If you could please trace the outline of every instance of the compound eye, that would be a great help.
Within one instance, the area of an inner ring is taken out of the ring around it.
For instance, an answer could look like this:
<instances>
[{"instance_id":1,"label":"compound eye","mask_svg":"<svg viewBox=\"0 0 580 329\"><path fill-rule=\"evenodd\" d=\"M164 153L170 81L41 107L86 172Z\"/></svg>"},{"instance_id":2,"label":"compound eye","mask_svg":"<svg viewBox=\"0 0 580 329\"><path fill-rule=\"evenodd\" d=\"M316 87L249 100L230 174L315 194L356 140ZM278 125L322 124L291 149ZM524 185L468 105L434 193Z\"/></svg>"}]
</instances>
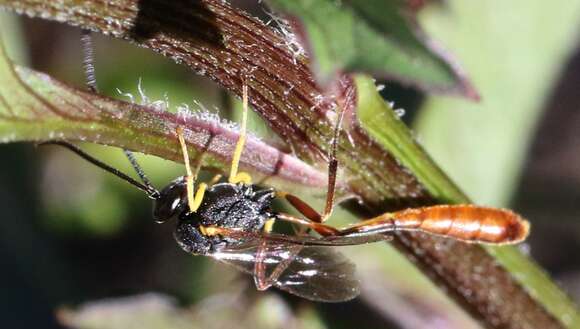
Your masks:
<instances>
[{"instance_id":1,"label":"compound eye","mask_svg":"<svg viewBox=\"0 0 580 329\"><path fill-rule=\"evenodd\" d=\"M181 181L177 181L172 183L161 191L159 198L154 201L153 216L154 220L158 223L162 223L171 219L181 214L186 208L186 201L185 184Z\"/></svg>"}]
</instances>

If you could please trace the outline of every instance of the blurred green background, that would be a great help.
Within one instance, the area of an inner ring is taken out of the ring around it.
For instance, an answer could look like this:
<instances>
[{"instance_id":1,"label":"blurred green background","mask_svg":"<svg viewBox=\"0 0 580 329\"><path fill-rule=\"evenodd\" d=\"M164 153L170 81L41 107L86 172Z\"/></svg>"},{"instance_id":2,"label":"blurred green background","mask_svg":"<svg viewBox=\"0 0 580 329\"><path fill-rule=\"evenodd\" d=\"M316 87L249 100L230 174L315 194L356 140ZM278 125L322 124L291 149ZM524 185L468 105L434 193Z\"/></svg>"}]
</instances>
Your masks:
<instances>
[{"instance_id":1,"label":"blurred green background","mask_svg":"<svg viewBox=\"0 0 580 329\"><path fill-rule=\"evenodd\" d=\"M140 192L61 149L24 144L0 145L0 205L3 210L0 222L0 258L4 263L0 272L0 321L6 328L60 328L64 322L77 327L199 328L272 328L283 327L310 328L340 327L391 328L417 328L429 323L431 327L456 328L477 327L435 291L424 292L431 285L389 247L380 244L345 251L355 259L364 282L362 298L339 305L317 305L276 292L257 293L250 280L231 269L200 257L192 257L179 250L172 237L173 225L157 225L151 221L149 200ZM533 222L532 236L522 247L543 265L576 301L580 301L580 163L580 54L577 50L578 33L551 27L556 23L580 17L579 12L570 10L565 15L541 15L542 28L533 27L542 11L539 5L511 4L495 1L478 4L451 0L446 5L425 8L420 17L427 30L459 59L483 97L477 105L464 100L431 96L388 80L382 94L406 112L402 119L416 127L417 137L454 180L478 203L512 207ZM138 96L137 86L140 79L149 99L169 99L171 105L199 101L210 109L228 104L228 95L207 80L199 77L155 54L116 40L94 35L98 86L104 94L122 98L116 89ZM84 86L79 30L59 24L3 14L0 18L0 33L13 60L75 85ZM160 187L184 172L181 165L152 157L137 157L156 186ZM84 149L127 173L132 170L120 150L87 144ZM79 304L111 297L134 296L151 292L159 293L89 305L77 308ZM255 119L250 130L269 136L263 124ZM240 4L260 15L253 0ZM348 220L343 212L336 216Z\"/></svg>"}]
</instances>

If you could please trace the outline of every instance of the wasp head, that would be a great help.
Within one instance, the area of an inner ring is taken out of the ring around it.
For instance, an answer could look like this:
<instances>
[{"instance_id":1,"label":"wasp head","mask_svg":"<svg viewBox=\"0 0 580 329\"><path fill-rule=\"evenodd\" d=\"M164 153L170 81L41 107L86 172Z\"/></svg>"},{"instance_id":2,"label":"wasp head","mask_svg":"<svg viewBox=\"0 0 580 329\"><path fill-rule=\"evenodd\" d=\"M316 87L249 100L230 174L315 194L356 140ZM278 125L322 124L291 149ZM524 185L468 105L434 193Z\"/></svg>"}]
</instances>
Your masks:
<instances>
[{"instance_id":1,"label":"wasp head","mask_svg":"<svg viewBox=\"0 0 580 329\"><path fill-rule=\"evenodd\" d=\"M159 196L154 200L153 215L154 220L158 223L163 223L167 221L178 217L188 210L186 181L184 177L179 177L173 181L160 191Z\"/></svg>"}]
</instances>

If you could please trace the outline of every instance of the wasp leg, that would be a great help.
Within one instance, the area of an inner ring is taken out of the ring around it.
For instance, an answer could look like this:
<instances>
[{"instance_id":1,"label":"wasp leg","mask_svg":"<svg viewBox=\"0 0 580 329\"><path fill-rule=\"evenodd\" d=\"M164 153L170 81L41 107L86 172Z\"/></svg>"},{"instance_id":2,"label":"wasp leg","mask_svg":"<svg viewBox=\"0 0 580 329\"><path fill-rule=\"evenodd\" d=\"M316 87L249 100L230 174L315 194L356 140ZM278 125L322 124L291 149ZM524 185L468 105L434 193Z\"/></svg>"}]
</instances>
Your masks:
<instances>
[{"instance_id":1,"label":"wasp leg","mask_svg":"<svg viewBox=\"0 0 580 329\"><path fill-rule=\"evenodd\" d=\"M273 229L273 226L275 222L275 218L271 218L264 223L263 230L266 233L271 233Z\"/></svg>"},{"instance_id":2,"label":"wasp leg","mask_svg":"<svg viewBox=\"0 0 580 329\"><path fill-rule=\"evenodd\" d=\"M263 240L260 245L256 255L256 261L254 267L254 280L257 290L263 291L274 285L282 273L285 271L302 249L302 245L294 245L289 248L289 255L282 262L278 263L271 273L268 276L266 273L267 269L265 264L267 245L268 241Z\"/></svg>"},{"instance_id":3,"label":"wasp leg","mask_svg":"<svg viewBox=\"0 0 580 329\"><path fill-rule=\"evenodd\" d=\"M278 191L276 192L276 196L282 198L286 200L300 213L311 221L318 223L322 223L328 219L332 213L334 196L334 190L336 175L336 161L329 178L329 187L327 193L327 199L324 213L322 215L319 213L304 201L298 197L292 194L286 192Z\"/></svg>"},{"instance_id":4,"label":"wasp leg","mask_svg":"<svg viewBox=\"0 0 580 329\"><path fill-rule=\"evenodd\" d=\"M252 184L252 180L251 175L245 172L238 172L234 178L230 178L232 177L230 176L229 182L235 184L240 182L248 185Z\"/></svg>"},{"instance_id":5,"label":"wasp leg","mask_svg":"<svg viewBox=\"0 0 580 329\"><path fill-rule=\"evenodd\" d=\"M269 275L267 273L267 263L265 262L268 248L268 241L264 239L260 243L256 253L254 265L254 273L253 275L256 286L258 290L262 291L267 289L273 285L284 271L290 265L303 247L300 245L292 245L289 249L289 255L275 267ZM201 233L206 236L215 236L217 235L235 237L237 232L243 235L243 232L235 229L212 226L206 226L200 225L199 228ZM268 220L273 221L274 219Z\"/></svg>"},{"instance_id":6,"label":"wasp leg","mask_svg":"<svg viewBox=\"0 0 580 329\"><path fill-rule=\"evenodd\" d=\"M268 277L266 275L266 266L264 262L265 256L265 250L267 242L263 240L260 245L256 257L256 261L254 267L254 279L257 289L261 291L268 289L275 281L279 275L279 274L274 278L272 275ZM272 232L273 226L275 222L275 218L271 218L264 223L263 231L267 234ZM276 272L276 268L273 273ZM277 267L281 266L279 264Z\"/></svg>"},{"instance_id":7,"label":"wasp leg","mask_svg":"<svg viewBox=\"0 0 580 329\"><path fill-rule=\"evenodd\" d=\"M203 183L203 182L198 185L194 198L191 204L189 198L188 201L189 206L191 212L196 212L199 208L200 207L204 197L206 191L208 187L214 185L222 177L219 173L212 178L212 179L209 184L207 183Z\"/></svg>"},{"instance_id":8,"label":"wasp leg","mask_svg":"<svg viewBox=\"0 0 580 329\"><path fill-rule=\"evenodd\" d=\"M336 187L336 182L338 166L337 151L340 135L342 123L344 116L345 110L341 108L335 125L334 134L329 154L328 173L327 195L326 199L325 208L321 216L320 222L326 221L332 214L334 206L335 191Z\"/></svg>"},{"instance_id":9,"label":"wasp leg","mask_svg":"<svg viewBox=\"0 0 580 329\"><path fill-rule=\"evenodd\" d=\"M251 184L252 180L250 174L243 172L238 172L239 164L240 160L244 147L246 139L248 103L248 86L244 83L242 88L243 90L243 106L242 119L240 127L240 132L238 140L232 157L232 161L230 169L229 182L235 184L241 182L247 184Z\"/></svg>"},{"instance_id":10,"label":"wasp leg","mask_svg":"<svg viewBox=\"0 0 580 329\"><path fill-rule=\"evenodd\" d=\"M327 195L324 212L321 216L320 221L321 223L327 220L332 214L334 206L334 202L336 183L336 179L338 166L338 162L335 156L336 150L336 144L337 136L333 142L333 149L331 159L329 160L328 171L328 180Z\"/></svg>"},{"instance_id":11,"label":"wasp leg","mask_svg":"<svg viewBox=\"0 0 580 329\"><path fill-rule=\"evenodd\" d=\"M220 174L216 174L210 181L208 185L211 186L216 184L222 177L222 175Z\"/></svg>"},{"instance_id":12,"label":"wasp leg","mask_svg":"<svg viewBox=\"0 0 580 329\"><path fill-rule=\"evenodd\" d=\"M256 260L254 264L254 281L257 289L261 291L268 289L273 283L273 281L269 279L266 275L266 265L264 261L265 259L265 251L267 242L265 240L261 242L256 255Z\"/></svg>"},{"instance_id":13,"label":"wasp leg","mask_svg":"<svg viewBox=\"0 0 580 329\"><path fill-rule=\"evenodd\" d=\"M315 210L309 205L298 197L287 192L277 191L276 193L276 197L283 198L287 200L294 208L304 216L312 221L320 223L322 220L322 216Z\"/></svg>"},{"instance_id":14,"label":"wasp leg","mask_svg":"<svg viewBox=\"0 0 580 329\"><path fill-rule=\"evenodd\" d=\"M322 214L319 213L304 201L298 197L289 193L278 191L275 196L286 199L293 207L312 222L321 223L325 222L332 214L334 206L335 193L338 164L338 160L336 159L337 143L340 132L340 123L342 119L343 112L341 112L340 118L337 124L329 158L328 171L328 180L326 200L324 210Z\"/></svg>"},{"instance_id":15,"label":"wasp leg","mask_svg":"<svg viewBox=\"0 0 580 329\"><path fill-rule=\"evenodd\" d=\"M340 235L340 231L334 227L313 221L309 219L299 218L300 217L295 217L291 215L283 213L279 213L275 216L280 220L284 220L284 221L304 227L312 229L322 236L329 236Z\"/></svg>"},{"instance_id":16,"label":"wasp leg","mask_svg":"<svg viewBox=\"0 0 580 329\"><path fill-rule=\"evenodd\" d=\"M313 222L322 223L326 221L332 214L334 206L337 173L338 167L338 161L336 156L339 137L340 137L341 125L344 114L344 110L341 110L336 125L329 155L328 172L328 179L326 199L324 211L320 214L305 202L296 196L285 192L278 192L276 196L285 198L292 206L302 214Z\"/></svg>"},{"instance_id":17,"label":"wasp leg","mask_svg":"<svg viewBox=\"0 0 580 329\"><path fill-rule=\"evenodd\" d=\"M196 164L194 171L192 171L190 163L189 156L187 148L185 141L182 127L178 127L176 131L182 151L184 159L186 170L186 186L188 205L191 212L195 212L200 206L204 196L206 190L208 186L206 183L201 183L198 188L194 195L194 184L197 179L198 174L201 168L203 154L197 159ZM216 181L220 179L218 178Z\"/></svg>"},{"instance_id":18,"label":"wasp leg","mask_svg":"<svg viewBox=\"0 0 580 329\"><path fill-rule=\"evenodd\" d=\"M402 227L398 227L396 220L396 213L385 213L374 218L368 219L362 221L339 229L339 235L344 236L366 234L373 234L384 233L386 234L394 232L398 229L406 229Z\"/></svg>"}]
</instances>

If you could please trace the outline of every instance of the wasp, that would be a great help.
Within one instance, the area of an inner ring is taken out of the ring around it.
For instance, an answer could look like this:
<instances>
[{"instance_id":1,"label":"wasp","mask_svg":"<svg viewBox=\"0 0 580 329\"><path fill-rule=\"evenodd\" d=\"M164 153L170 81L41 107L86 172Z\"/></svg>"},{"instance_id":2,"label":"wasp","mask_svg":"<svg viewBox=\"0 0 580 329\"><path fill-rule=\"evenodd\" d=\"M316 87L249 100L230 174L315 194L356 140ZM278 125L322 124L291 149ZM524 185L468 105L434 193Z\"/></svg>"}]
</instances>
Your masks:
<instances>
[{"instance_id":1,"label":"wasp","mask_svg":"<svg viewBox=\"0 0 580 329\"><path fill-rule=\"evenodd\" d=\"M245 83L243 89L243 112L240 133L233 155L228 179L224 182L218 174L211 181L195 184L200 163L192 170L183 131L180 127L176 132L184 158L186 175L179 177L160 190L153 187L133 157L129 157L140 178L141 182L94 158L70 143L61 141L48 142L66 147L95 165L115 175L143 191L153 200L153 218L158 223L176 221L174 237L180 247L190 254L207 256L231 265L253 276L257 289L264 290L273 286L304 298L317 301L334 302L350 300L359 294L358 282L355 278L354 264L330 247L362 244L386 240L396 231L418 231L472 243L484 243L497 245L518 243L526 238L529 228L529 223L510 210L468 205L441 205L408 209L388 213L342 228L335 228L324 223L332 214L338 164L336 153L339 122L332 143L328 174L328 184L325 208L321 214L294 194L254 185L249 173L238 171L239 163L246 137L246 126L248 106L248 89ZM283 198L300 213L300 217L273 211L271 205L275 198ZM273 224L280 221L288 222L302 228L292 235L273 232ZM307 232L314 231L316 236Z\"/></svg>"},{"instance_id":2,"label":"wasp","mask_svg":"<svg viewBox=\"0 0 580 329\"><path fill-rule=\"evenodd\" d=\"M74 145L64 141L52 141L43 144L56 144L67 148L91 163L120 178L146 193L153 202L153 219L158 223L176 221L174 237L180 247L187 253L206 256L230 265L253 276L257 289L265 290L273 286L306 299L325 302L340 302L355 298L359 293L359 284L355 277L354 265L332 247L363 244L387 240L397 231L417 231L466 242L498 245L519 243L528 236L529 223L511 210L467 205L440 205L408 209L386 213L343 228L336 228L324 223L333 213L338 163L336 156L342 113L337 120L329 155L327 192L324 210L320 213L298 197L290 193L256 185L248 173L239 171L239 163L245 145L248 105L248 88L245 82L242 89L243 110L239 137L234 150L227 181L218 174L208 182L196 183L201 164L201 158L192 170L182 127L177 129L176 135L183 153L186 175L176 178L160 191L154 187L129 151L125 151L141 182L89 155ZM272 210L271 203L276 198L284 199L303 216L296 216ZM295 234L280 234L273 231L275 222L287 222L299 227Z\"/></svg>"}]
</instances>

